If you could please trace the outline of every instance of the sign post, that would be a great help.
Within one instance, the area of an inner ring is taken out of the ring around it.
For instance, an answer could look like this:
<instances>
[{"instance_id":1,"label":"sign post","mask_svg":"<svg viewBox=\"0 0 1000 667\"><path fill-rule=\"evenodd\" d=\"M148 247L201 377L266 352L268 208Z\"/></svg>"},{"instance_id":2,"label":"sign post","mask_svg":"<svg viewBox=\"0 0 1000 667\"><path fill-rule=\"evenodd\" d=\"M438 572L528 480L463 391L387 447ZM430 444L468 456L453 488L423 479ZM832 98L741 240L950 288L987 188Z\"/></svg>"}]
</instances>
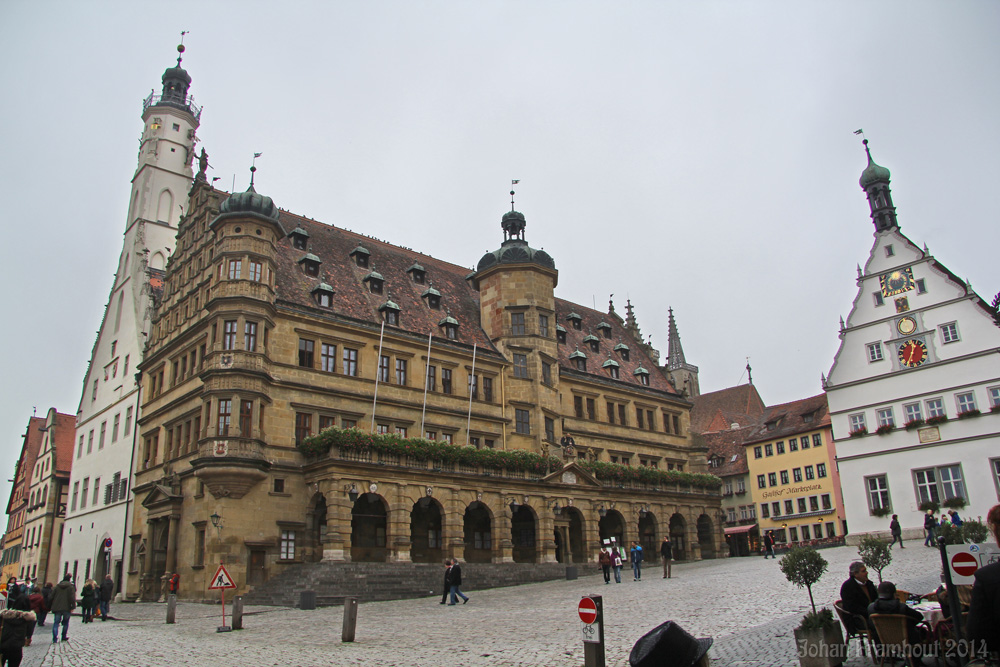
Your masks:
<instances>
[{"instance_id":1,"label":"sign post","mask_svg":"<svg viewBox=\"0 0 1000 667\"><path fill-rule=\"evenodd\" d=\"M225 590L229 588L235 589L236 586L224 565L220 561L220 566L212 577L209 588L211 590L218 589L220 592L222 607L222 625L217 628L217 632L229 632L232 628L225 625Z\"/></svg>"},{"instance_id":2,"label":"sign post","mask_svg":"<svg viewBox=\"0 0 1000 667\"><path fill-rule=\"evenodd\" d=\"M602 596L596 595L591 595L581 599L578 608L578 615L583 624L582 628L585 658L585 667L605 667L605 652L603 618L603 609Z\"/></svg>"}]
</instances>

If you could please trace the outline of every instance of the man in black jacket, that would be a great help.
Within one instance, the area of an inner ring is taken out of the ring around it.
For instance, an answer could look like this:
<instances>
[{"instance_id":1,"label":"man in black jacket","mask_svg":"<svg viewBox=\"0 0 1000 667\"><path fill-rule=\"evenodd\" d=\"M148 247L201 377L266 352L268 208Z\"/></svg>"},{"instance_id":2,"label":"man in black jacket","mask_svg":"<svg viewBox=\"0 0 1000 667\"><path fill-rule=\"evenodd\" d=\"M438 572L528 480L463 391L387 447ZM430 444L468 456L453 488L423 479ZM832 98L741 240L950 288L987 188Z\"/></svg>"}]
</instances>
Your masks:
<instances>
[{"instance_id":1,"label":"man in black jacket","mask_svg":"<svg viewBox=\"0 0 1000 667\"><path fill-rule=\"evenodd\" d=\"M440 604L446 604L451 586L451 571L452 563L451 559L447 558L443 561L445 566L444 582L442 598Z\"/></svg>"},{"instance_id":2,"label":"man in black jacket","mask_svg":"<svg viewBox=\"0 0 1000 667\"><path fill-rule=\"evenodd\" d=\"M665 535L660 549L663 562L664 571L663 578L671 578L672 547L671 542L668 535Z\"/></svg>"},{"instance_id":3,"label":"man in black jacket","mask_svg":"<svg viewBox=\"0 0 1000 667\"><path fill-rule=\"evenodd\" d=\"M457 597L463 598L463 604L467 603L470 599L460 589L462 581L461 567L457 559L453 559L450 574L450 578L451 600L450 605L455 605L457 602Z\"/></svg>"},{"instance_id":4,"label":"man in black jacket","mask_svg":"<svg viewBox=\"0 0 1000 667\"><path fill-rule=\"evenodd\" d=\"M894 584L888 581L882 581L877 588L878 599L871 603L867 609L869 620L869 626L873 633L873 636L877 638L877 633L870 617L873 614L899 614L907 617L908 641L912 644L922 643L926 638L926 633L923 628L917 627L923 620L923 616L918 612L896 598L896 588Z\"/></svg>"},{"instance_id":5,"label":"man in black jacket","mask_svg":"<svg viewBox=\"0 0 1000 667\"><path fill-rule=\"evenodd\" d=\"M847 612L861 616L867 619L869 605L878 599L878 592L875 586L868 578L868 572L864 564L860 561L854 561L849 567L850 578L842 584L840 593L843 606Z\"/></svg>"},{"instance_id":6,"label":"man in black jacket","mask_svg":"<svg viewBox=\"0 0 1000 667\"><path fill-rule=\"evenodd\" d=\"M115 586L111 575L107 574L100 587L100 594L99 607L103 621L108 620L110 602L113 598Z\"/></svg>"}]
</instances>

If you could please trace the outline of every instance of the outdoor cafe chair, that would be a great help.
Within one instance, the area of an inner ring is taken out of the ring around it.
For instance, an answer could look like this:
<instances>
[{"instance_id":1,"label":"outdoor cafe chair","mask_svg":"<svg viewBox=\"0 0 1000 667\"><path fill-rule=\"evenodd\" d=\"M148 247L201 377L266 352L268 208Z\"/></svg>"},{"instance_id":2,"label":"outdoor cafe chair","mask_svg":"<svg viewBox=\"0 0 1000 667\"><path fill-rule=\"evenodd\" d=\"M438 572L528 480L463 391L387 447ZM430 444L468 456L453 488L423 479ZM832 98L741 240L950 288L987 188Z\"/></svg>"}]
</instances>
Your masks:
<instances>
[{"instance_id":1,"label":"outdoor cafe chair","mask_svg":"<svg viewBox=\"0 0 1000 667\"><path fill-rule=\"evenodd\" d=\"M843 626L846 633L846 642L849 647L850 639L859 639L862 656L867 657L866 650L866 643L872 650L872 655L874 659L875 653L871 635L867 625L866 619L862 616L857 614L853 614L844 609L841 600L837 600L834 604L834 608Z\"/></svg>"},{"instance_id":2,"label":"outdoor cafe chair","mask_svg":"<svg viewBox=\"0 0 1000 667\"><path fill-rule=\"evenodd\" d=\"M870 614L869 619L874 627L881 650L880 666L894 653L900 653L912 667L916 667L921 663L915 659L911 644L908 638L908 632L909 620L907 616L900 614Z\"/></svg>"}]
</instances>

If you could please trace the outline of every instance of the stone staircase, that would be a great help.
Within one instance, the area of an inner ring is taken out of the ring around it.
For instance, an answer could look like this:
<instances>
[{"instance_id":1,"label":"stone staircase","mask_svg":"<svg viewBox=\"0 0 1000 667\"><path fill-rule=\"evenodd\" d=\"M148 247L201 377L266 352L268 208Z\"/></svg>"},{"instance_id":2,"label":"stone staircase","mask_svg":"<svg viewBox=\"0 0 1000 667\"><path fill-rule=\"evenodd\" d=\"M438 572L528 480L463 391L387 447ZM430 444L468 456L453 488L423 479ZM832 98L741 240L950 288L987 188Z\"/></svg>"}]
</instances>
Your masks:
<instances>
[{"instance_id":1,"label":"stone staircase","mask_svg":"<svg viewBox=\"0 0 1000 667\"><path fill-rule=\"evenodd\" d=\"M315 591L317 606L330 606L342 604L345 597L354 595L361 602L415 598L442 594L444 566L437 564L356 562L358 563L318 562L291 565L261 585L254 588L243 596L245 604L298 607L302 592ZM540 564L522 563L461 563L464 592L560 579L567 577L567 566L559 563Z\"/></svg>"}]
</instances>

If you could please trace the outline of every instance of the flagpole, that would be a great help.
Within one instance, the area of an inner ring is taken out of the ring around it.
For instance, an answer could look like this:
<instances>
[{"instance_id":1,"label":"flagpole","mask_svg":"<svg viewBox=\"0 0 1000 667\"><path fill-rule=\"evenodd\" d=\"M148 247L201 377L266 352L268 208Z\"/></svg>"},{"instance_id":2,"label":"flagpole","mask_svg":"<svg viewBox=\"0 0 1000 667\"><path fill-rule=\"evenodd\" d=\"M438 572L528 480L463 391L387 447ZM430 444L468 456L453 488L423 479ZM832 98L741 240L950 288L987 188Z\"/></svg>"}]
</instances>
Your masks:
<instances>
[{"instance_id":1,"label":"flagpole","mask_svg":"<svg viewBox=\"0 0 1000 667\"><path fill-rule=\"evenodd\" d=\"M377 403L377 399L381 370L380 366L381 362L381 355L383 344L385 322L383 321L381 325L379 344L376 367L376 377L375 384L370 432L375 433L375 414Z\"/></svg>"},{"instance_id":2,"label":"flagpole","mask_svg":"<svg viewBox=\"0 0 1000 667\"><path fill-rule=\"evenodd\" d=\"M417 437L424 438L426 433L425 428L425 419L427 400L429 374L431 357L431 352L432 332L429 331L428 336L428 341L425 368L425 379L423 397L423 401L420 432Z\"/></svg>"},{"instance_id":3,"label":"flagpole","mask_svg":"<svg viewBox=\"0 0 1000 667\"><path fill-rule=\"evenodd\" d=\"M473 394L473 390L476 384L475 377L475 368L477 348L477 344L475 342L474 345L472 363L472 369L470 374L469 387L469 405L468 410L466 436L467 440L466 444L470 444L469 442L470 438L469 433L471 422L471 414Z\"/></svg>"}]
</instances>

